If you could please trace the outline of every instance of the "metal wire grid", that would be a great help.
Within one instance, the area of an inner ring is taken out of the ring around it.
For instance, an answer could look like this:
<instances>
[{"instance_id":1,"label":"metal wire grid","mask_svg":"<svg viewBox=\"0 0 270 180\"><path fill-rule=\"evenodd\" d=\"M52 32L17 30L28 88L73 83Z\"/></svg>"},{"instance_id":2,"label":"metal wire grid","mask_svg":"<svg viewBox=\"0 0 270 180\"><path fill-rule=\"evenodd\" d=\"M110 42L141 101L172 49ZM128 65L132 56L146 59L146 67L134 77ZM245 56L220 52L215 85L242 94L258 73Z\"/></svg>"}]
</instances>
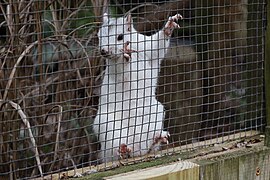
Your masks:
<instances>
[{"instance_id":1,"label":"metal wire grid","mask_svg":"<svg viewBox=\"0 0 270 180\"><path fill-rule=\"evenodd\" d=\"M94 134L91 128L100 105L99 96L110 96L114 94L100 94L100 86L103 80L105 65L105 60L100 54L96 34L99 27L103 10L109 10L110 14L121 17L131 9L135 27L139 32L148 35L152 34L163 26L168 16L178 12L184 16L184 21L178 21L182 28L174 32L168 52L161 64L158 83L152 82L151 86L156 86L156 99L161 103L165 110L165 117L161 127L170 132L169 145L162 148L171 148L175 151L179 151L178 147L187 150L198 142L205 146L204 140L212 139L212 144L220 140L216 137L223 137L241 132L252 130L261 131L265 124L263 80L264 39L265 18L264 1L229 0L224 2L200 1L193 2L187 1L168 2L164 5L165 1L111 1L110 6L106 9L106 1L81 1L67 2L50 1L5 2L1 3L1 25L0 29L1 55L1 80L0 84L1 110L1 148L0 173L1 177L19 178L36 177L65 170L90 166L101 162L99 134ZM161 130L153 128L147 132ZM145 89L140 86L136 91ZM153 3L144 6L141 3ZM144 141L154 138L149 136ZM154 114L158 111L151 111L150 114ZM131 147L135 144L128 142ZM100 5L105 2L105 6Z\"/></svg>"}]
</instances>

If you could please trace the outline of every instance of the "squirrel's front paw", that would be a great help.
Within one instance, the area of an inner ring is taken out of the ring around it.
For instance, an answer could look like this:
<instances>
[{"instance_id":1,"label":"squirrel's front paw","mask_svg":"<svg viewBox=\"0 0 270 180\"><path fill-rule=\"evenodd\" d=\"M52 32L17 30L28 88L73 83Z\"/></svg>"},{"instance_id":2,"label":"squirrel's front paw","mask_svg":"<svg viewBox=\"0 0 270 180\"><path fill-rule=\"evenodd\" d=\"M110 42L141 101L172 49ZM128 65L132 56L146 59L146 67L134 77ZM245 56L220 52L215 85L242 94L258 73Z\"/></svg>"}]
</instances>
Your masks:
<instances>
[{"instance_id":1,"label":"squirrel's front paw","mask_svg":"<svg viewBox=\"0 0 270 180\"><path fill-rule=\"evenodd\" d=\"M129 61L131 57L131 53L136 52L137 52L137 51L130 49L129 44L130 46L130 42L128 40L126 43L125 41L124 47L121 51L124 53L125 54L123 54L125 59L127 60L125 61Z\"/></svg>"},{"instance_id":2,"label":"squirrel's front paw","mask_svg":"<svg viewBox=\"0 0 270 180\"><path fill-rule=\"evenodd\" d=\"M170 36L171 36L172 33L175 28L180 28L180 26L174 21L180 20L178 19L183 19L183 18L180 14L176 14L176 15L169 17L169 18L166 24L165 23L164 31L165 35Z\"/></svg>"}]
</instances>

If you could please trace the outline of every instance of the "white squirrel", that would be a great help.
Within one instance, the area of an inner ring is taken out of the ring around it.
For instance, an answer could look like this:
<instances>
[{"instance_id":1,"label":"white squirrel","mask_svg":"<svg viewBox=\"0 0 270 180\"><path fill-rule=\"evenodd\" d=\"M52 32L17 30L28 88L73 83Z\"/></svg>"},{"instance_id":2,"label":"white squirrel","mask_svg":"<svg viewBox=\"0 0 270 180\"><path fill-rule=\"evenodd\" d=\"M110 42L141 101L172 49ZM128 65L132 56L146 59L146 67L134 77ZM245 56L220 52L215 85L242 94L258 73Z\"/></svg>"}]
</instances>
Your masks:
<instances>
[{"instance_id":1,"label":"white squirrel","mask_svg":"<svg viewBox=\"0 0 270 180\"><path fill-rule=\"evenodd\" d=\"M144 155L154 150L159 149L161 143L168 143L169 132L163 130L164 108L162 104L156 100L155 94L160 67L160 62L164 57L169 46L169 40L173 30L180 27L175 21L183 18L180 14L170 17L166 23L164 28L151 36L146 36L138 33L133 26L131 15L125 17L115 18L111 18L105 13L103 17L103 24L98 33L99 41L101 52L106 58L107 64L102 85L98 111L93 126L94 132L97 134L101 147L100 157L103 162L109 162L120 158Z\"/></svg>"}]
</instances>

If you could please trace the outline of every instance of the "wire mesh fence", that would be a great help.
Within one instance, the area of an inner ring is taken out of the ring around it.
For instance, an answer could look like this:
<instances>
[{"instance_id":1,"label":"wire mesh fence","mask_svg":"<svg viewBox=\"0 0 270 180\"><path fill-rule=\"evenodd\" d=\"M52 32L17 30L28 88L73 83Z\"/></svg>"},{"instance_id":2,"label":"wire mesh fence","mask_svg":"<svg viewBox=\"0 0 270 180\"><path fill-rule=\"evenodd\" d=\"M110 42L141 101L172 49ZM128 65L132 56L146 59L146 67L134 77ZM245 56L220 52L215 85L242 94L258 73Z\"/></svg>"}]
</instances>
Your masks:
<instances>
[{"instance_id":1,"label":"wire mesh fence","mask_svg":"<svg viewBox=\"0 0 270 180\"><path fill-rule=\"evenodd\" d=\"M176 147L183 147L182 150L188 150L193 147L207 145L204 140L209 140L213 144L225 136L252 130L263 131L265 124L264 91L263 80L265 13L265 0L226 0L222 1L202 0L170 0L114 0L34 1L1 1L0 26L0 118L0 178L33 178L70 169L82 168L102 163L107 168L109 162L120 159L140 157L150 153L160 153L158 149L178 151Z\"/></svg>"}]
</instances>

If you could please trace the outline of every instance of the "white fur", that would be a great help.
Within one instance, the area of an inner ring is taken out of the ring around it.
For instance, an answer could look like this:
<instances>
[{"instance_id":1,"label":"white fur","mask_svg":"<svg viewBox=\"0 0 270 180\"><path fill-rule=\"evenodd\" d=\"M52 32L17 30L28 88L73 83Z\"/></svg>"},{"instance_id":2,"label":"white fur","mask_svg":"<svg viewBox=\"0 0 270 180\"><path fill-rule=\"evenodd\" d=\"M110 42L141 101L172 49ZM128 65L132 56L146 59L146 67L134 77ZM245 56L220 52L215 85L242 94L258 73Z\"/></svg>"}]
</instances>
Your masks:
<instances>
[{"instance_id":1,"label":"white fur","mask_svg":"<svg viewBox=\"0 0 270 180\"><path fill-rule=\"evenodd\" d=\"M137 32L134 28L131 21L128 25L128 18L123 17L115 19L109 18L106 14L103 19L103 24L98 34L100 42L100 48L109 52L110 56L107 60L107 65L101 89L101 94L98 112L94 122L94 130L98 137L101 144L101 149L100 158L106 162L118 159L118 151L120 144L124 143L132 149L131 156L137 156L146 154L153 143L154 137L159 135L166 136L167 132L163 131L164 108L162 104L156 100L155 94L160 66L160 62L164 57L169 44L169 39L162 30L151 36L145 36ZM129 48L136 51L131 54L130 59L124 58L123 53L124 43L130 41ZM124 34L123 40L117 41L118 34Z\"/></svg>"}]
</instances>

